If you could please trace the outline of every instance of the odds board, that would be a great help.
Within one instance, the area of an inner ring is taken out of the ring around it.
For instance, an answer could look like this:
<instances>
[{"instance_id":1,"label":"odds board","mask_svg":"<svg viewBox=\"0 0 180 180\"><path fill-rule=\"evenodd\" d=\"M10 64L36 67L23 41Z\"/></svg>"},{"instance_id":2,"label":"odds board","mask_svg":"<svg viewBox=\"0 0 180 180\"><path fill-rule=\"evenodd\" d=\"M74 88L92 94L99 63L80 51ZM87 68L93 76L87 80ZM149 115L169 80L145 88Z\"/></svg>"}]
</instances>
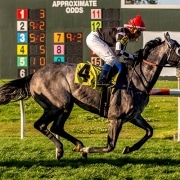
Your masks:
<instances>
[{"instance_id":1,"label":"odds board","mask_svg":"<svg viewBox=\"0 0 180 180\"><path fill-rule=\"evenodd\" d=\"M0 78L21 78L36 71L40 68L51 62L68 62L76 63L90 61L97 65L102 65L102 60L97 57L94 53L90 51L86 44L86 36L92 31L94 31L98 28L105 27L120 26L120 0L81 0L67 1L61 0L57 1L49 0L7 0L0 3L0 15L2 18L0 22Z\"/></svg>"}]
</instances>

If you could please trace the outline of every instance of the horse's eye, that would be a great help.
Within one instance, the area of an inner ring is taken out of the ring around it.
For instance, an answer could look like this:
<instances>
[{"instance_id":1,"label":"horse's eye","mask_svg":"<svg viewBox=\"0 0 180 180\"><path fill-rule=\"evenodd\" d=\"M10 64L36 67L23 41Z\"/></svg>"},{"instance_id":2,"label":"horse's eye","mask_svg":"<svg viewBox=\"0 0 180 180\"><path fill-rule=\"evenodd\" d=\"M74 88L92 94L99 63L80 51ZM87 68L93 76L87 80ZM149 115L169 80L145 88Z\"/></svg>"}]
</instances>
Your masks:
<instances>
[{"instance_id":1,"label":"horse's eye","mask_svg":"<svg viewBox=\"0 0 180 180\"><path fill-rule=\"evenodd\" d=\"M175 52L176 52L177 55L180 56L180 47L177 47Z\"/></svg>"}]
</instances>

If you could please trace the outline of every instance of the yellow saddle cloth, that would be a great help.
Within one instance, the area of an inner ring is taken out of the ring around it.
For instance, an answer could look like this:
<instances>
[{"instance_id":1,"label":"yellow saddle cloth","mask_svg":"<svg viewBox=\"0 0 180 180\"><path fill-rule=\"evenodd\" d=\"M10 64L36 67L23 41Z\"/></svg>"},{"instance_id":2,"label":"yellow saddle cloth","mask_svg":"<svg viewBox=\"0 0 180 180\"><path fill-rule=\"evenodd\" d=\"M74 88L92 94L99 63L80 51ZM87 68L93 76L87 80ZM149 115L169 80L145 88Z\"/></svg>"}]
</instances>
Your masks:
<instances>
[{"instance_id":1,"label":"yellow saddle cloth","mask_svg":"<svg viewBox=\"0 0 180 180\"><path fill-rule=\"evenodd\" d=\"M101 72L101 67L94 65L89 62L85 63L78 63L76 69L75 74L75 78L74 82L80 84L87 86L90 86L92 88L100 91L101 89L101 88L97 86L97 84L98 78ZM113 78L112 76L112 84L115 85L117 78L119 74L118 72Z\"/></svg>"}]
</instances>

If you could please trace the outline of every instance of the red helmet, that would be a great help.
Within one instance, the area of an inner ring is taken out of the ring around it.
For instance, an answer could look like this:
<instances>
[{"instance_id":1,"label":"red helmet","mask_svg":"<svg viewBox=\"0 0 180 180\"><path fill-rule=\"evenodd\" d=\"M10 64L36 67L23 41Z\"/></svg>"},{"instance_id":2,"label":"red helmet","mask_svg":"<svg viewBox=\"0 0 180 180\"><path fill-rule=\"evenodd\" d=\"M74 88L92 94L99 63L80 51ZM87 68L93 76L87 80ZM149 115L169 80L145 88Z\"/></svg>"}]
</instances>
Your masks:
<instances>
[{"instance_id":1,"label":"red helmet","mask_svg":"<svg viewBox=\"0 0 180 180\"><path fill-rule=\"evenodd\" d=\"M146 28L145 29L145 24L143 20L142 19L141 15L136 15L136 17L129 20L127 25L126 23L124 26L124 27L129 28L136 28L140 30L141 31L145 30Z\"/></svg>"}]
</instances>

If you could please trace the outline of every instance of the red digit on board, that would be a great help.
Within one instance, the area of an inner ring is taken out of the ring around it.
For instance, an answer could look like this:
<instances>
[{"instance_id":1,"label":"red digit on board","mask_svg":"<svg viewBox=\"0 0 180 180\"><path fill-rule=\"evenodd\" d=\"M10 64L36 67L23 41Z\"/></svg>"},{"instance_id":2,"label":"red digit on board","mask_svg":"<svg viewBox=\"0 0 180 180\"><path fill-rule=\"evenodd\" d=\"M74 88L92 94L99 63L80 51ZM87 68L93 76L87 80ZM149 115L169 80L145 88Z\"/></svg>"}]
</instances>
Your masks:
<instances>
[{"instance_id":1,"label":"red digit on board","mask_svg":"<svg viewBox=\"0 0 180 180\"><path fill-rule=\"evenodd\" d=\"M16 13L17 19L28 19L28 9L17 9Z\"/></svg>"},{"instance_id":2,"label":"red digit on board","mask_svg":"<svg viewBox=\"0 0 180 180\"><path fill-rule=\"evenodd\" d=\"M100 18L100 11L98 9L97 14L98 18Z\"/></svg>"},{"instance_id":3,"label":"red digit on board","mask_svg":"<svg viewBox=\"0 0 180 180\"><path fill-rule=\"evenodd\" d=\"M97 17L95 15L95 11L96 10L92 11L93 18Z\"/></svg>"},{"instance_id":4,"label":"red digit on board","mask_svg":"<svg viewBox=\"0 0 180 180\"><path fill-rule=\"evenodd\" d=\"M91 9L91 19L101 19L101 9Z\"/></svg>"}]
</instances>

